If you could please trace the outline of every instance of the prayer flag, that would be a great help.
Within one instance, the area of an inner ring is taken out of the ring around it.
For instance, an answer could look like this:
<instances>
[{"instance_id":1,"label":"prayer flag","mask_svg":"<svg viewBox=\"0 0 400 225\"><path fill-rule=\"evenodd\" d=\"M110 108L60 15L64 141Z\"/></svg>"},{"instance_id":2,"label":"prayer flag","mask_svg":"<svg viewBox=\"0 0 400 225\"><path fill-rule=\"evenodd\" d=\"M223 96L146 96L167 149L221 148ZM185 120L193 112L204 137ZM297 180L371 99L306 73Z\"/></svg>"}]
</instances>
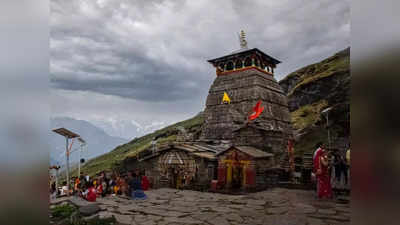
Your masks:
<instances>
[{"instance_id":1,"label":"prayer flag","mask_svg":"<svg viewBox=\"0 0 400 225\"><path fill-rule=\"evenodd\" d=\"M255 119L263 112L264 108L265 107L261 107L261 100L259 100L256 105L257 106L253 107L253 111L249 116L248 118L250 121Z\"/></svg>"},{"instance_id":2,"label":"prayer flag","mask_svg":"<svg viewBox=\"0 0 400 225\"><path fill-rule=\"evenodd\" d=\"M228 102L226 103L230 104L230 99L227 93L225 91L223 97L222 102L224 103Z\"/></svg>"}]
</instances>

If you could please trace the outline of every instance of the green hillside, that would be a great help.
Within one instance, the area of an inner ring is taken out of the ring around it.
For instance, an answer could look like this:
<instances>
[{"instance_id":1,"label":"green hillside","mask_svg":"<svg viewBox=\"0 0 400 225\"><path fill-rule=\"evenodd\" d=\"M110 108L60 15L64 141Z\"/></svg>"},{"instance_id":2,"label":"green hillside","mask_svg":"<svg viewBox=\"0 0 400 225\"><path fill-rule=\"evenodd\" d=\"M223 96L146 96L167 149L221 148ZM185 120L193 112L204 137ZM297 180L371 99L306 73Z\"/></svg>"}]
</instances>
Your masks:
<instances>
[{"instance_id":1,"label":"green hillside","mask_svg":"<svg viewBox=\"0 0 400 225\"><path fill-rule=\"evenodd\" d=\"M291 113L296 142L295 147L295 155L300 156L305 152L313 151L316 143L321 141L327 143L328 132L326 118L320 113L325 109L331 107L329 114L329 127L331 138L331 148L342 149L348 143L350 134L350 84L351 80L350 65L350 48L347 48L319 62L304 67L290 74L280 81L279 83L287 94L289 107Z\"/></svg>"},{"instance_id":2,"label":"green hillside","mask_svg":"<svg viewBox=\"0 0 400 225\"><path fill-rule=\"evenodd\" d=\"M156 131L150 134L134 139L127 143L119 146L110 152L90 160L82 167L82 172L86 174L93 175L100 172L104 170L110 170L113 168L118 166L125 158L129 157L133 157L140 152L150 147L153 138L158 137L157 145L165 144L165 143L176 140L178 132L178 127L183 127L189 132L193 133L199 131L203 122L203 118L202 114L199 114L194 117L190 119L177 123Z\"/></svg>"}]
</instances>

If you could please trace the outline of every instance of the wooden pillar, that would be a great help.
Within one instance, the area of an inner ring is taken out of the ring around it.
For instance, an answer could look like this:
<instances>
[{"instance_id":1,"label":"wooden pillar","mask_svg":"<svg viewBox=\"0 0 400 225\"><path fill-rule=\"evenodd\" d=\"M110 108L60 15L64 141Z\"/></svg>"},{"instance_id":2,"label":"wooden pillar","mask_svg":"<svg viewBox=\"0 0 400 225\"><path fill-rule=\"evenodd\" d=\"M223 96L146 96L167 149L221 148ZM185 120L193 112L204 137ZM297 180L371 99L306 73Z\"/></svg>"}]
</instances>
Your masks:
<instances>
[{"instance_id":1,"label":"wooden pillar","mask_svg":"<svg viewBox=\"0 0 400 225\"><path fill-rule=\"evenodd\" d=\"M247 164L243 164L242 173L243 174L242 187L245 188L247 187L247 175L246 177L247 173L246 172L247 168Z\"/></svg>"},{"instance_id":2,"label":"wooden pillar","mask_svg":"<svg viewBox=\"0 0 400 225\"><path fill-rule=\"evenodd\" d=\"M227 162L227 174L226 185L229 189L231 187L232 181L232 164L231 162Z\"/></svg>"}]
</instances>

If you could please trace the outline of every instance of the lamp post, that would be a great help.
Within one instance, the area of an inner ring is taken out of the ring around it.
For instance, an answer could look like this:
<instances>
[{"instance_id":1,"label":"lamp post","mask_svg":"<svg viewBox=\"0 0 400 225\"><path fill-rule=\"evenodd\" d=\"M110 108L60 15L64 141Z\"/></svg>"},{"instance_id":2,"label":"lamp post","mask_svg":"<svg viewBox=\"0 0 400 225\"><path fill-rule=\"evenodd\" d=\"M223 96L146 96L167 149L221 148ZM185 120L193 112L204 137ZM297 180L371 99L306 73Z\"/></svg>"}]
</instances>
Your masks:
<instances>
[{"instance_id":1,"label":"lamp post","mask_svg":"<svg viewBox=\"0 0 400 225\"><path fill-rule=\"evenodd\" d=\"M69 170L69 156L70 152L68 147L69 141L69 139L71 139L79 137L79 135L65 128L57 128L59 129L54 129L53 132L57 133L60 135L64 136L66 139L66 168L67 184L68 190L67 195L69 196L70 185Z\"/></svg>"}]
</instances>

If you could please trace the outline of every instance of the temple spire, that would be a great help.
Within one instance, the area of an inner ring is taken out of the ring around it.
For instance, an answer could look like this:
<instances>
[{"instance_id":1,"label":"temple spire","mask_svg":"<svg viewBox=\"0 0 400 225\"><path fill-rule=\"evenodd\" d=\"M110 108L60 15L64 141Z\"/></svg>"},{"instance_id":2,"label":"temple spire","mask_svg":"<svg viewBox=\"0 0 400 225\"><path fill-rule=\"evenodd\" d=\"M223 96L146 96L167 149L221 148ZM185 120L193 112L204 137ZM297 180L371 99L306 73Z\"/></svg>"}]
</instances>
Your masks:
<instances>
[{"instance_id":1,"label":"temple spire","mask_svg":"<svg viewBox=\"0 0 400 225\"><path fill-rule=\"evenodd\" d=\"M241 49L246 49L248 48L247 43L246 39L245 41L246 35L245 33L242 29L239 35L238 33L239 39L239 41Z\"/></svg>"}]
</instances>

